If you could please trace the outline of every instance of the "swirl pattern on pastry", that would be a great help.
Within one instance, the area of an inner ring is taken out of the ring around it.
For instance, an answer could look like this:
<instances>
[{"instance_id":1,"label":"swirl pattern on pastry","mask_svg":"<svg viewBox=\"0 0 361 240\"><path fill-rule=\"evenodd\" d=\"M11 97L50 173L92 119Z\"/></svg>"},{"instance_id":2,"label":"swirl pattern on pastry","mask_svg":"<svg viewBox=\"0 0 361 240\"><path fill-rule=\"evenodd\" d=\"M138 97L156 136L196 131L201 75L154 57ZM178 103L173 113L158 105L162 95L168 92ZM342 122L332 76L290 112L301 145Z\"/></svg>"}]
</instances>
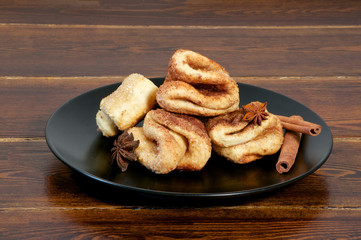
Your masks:
<instances>
[{"instance_id":1,"label":"swirl pattern on pastry","mask_svg":"<svg viewBox=\"0 0 361 240\"><path fill-rule=\"evenodd\" d=\"M236 110L239 106L239 91L237 83L233 80L225 69L220 65L214 61L198 53L188 50L179 49L174 53L169 62L167 75L164 83L162 84L157 92L157 101L160 106L165 109L172 112L181 113L199 116L216 116Z\"/></svg>"},{"instance_id":2,"label":"swirl pattern on pastry","mask_svg":"<svg viewBox=\"0 0 361 240\"><path fill-rule=\"evenodd\" d=\"M140 140L140 144L135 151L139 162L147 168L156 173L161 174L166 174L176 169L180 170L195 171L201 170L207 162L211 155L211 142L206 130L202 122L194 117L180 114L176 114L168 112L162 109L152 110L145 116L143 127L134 127L128 130L129 133L133 133L135 140Z\"/></svg>"},{"instance_id":3,"label":"swirl pattern on pastry","mask_svg":"<svg viewBox=\"0 0 361 240\"><path fill-rule=\"evenodd\" d=\"M243 120L246 111L242 108L237 111L210 119L206 124L206 127L213 144L213 148L215 152L233 162L244 164L259 159L266 155L270 155L276 153L282 145L283 141L283 131L281 122L277 116L268 112L267 119L262 121L261 125L257 125ZM252 104L260 105L262 103L256 102Z\"/></svg>"}]
</instances>

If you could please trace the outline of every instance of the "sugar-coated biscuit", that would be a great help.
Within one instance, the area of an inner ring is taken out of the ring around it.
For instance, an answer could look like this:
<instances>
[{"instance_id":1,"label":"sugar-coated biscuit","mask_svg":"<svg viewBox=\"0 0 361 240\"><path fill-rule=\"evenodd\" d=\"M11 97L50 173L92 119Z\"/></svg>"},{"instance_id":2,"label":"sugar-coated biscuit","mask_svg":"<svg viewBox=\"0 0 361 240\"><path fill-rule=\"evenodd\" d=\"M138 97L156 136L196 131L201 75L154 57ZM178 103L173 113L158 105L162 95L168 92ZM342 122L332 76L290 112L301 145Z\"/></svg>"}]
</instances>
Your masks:
<instances>
[{"instance_id":1,"label":"sugar-coated biscuit","mask_svg":"<svg viewBox=\"0 0 361 240\"><path fill-rule=\"evenodd\" d=\"M177 169L187 171L199 171L204 167L211 155L211 142L208 136L205 128L202 122L194 117L186 115L171 113L162 109L152 110L146 115L142 129L139 127L133 127L127 131L134 134L134 139L141 141L138 147L135 151L139 162L152 171L159 174L165 174Z\"/></svg>"},{"instance_id":2,"label":"sugar-coated biscuit","mask_svg":"<svg viewBox=\"0 0 361 240\"><path fill-rule=\"evenodd\" d=\"M198 53L188 50L184 50L180 49L173 54L169 63L167 75L165 81L160 87L157 93L157 101L160 106L168 111L198 116L215 116L227 113L235 110L239 108L239 91L237 83L233 80L225 69L220 65L214 61Z\"/></svg>"},{"instance_id":3,"label":"sugar-coated biscuit","mask_svg":"<svg viewBox=\"0 0 361 240\"><path fill-rule=\"evenodd\" d=\"M243 120L246 113L246 111L242 108L236 111L210 119L206 124L206 127L213 144L213 150L230 161L243 164L262 158L264 156L276 153L281 147L283 143L283 131L280 119L275 115L270 113L266 110L267 117L263 120L262 120L260 125ZM261 102L252 102L251 104L257 107L261 106Z\"/></svg>"},{"instance_id":4,"label":"sugar-coated biscuit","mask_svg":"<svg viewBox=\"0 0 361 240\"><path fill-rule=\"evenodd\" d=\"M103 135L107 137L117 135L117 130L113 127L116 126L118 130L125 130L134 126L156 105L156 92L159 88L151 81L140 74L134 73L125 78L121 85L112 93L101 100L100 105L100 110L97 114L96 119L99 130L102 131Z\"/></svg>"}]
</instances>

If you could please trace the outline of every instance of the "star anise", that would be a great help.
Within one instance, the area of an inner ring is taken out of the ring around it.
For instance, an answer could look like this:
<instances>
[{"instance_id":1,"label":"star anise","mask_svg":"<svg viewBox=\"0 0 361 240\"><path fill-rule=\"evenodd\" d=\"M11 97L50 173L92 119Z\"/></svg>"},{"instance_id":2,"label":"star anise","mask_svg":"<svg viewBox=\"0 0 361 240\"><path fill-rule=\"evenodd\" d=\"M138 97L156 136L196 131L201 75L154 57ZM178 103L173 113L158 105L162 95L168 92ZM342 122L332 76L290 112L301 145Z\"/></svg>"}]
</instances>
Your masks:
<instances>
[{"instance_id":1,"label":"star anise","mask_svg":"<svg viewBox=\"0 0 361 240\"><path fill-rule=\"evenodd\" d=\"M137 159L136 155L135 155L134 151L139 145L139 140L135 141L134 142L134 137L132 133L130 134L129 135L127 131L124 131L113 143L114 147L111 149L112 153L112 157L113 161L116 160L117 164L123 173L124 172L125 172L128 166L130 160L131 161L136 161Z\"/></svg>"},{"instance_id":2,"label":"star anise","mask_svg":"<svg viewBox=\"0 0 361 240\"><path fill-rule=\"evenodd\" d=\"M261 103L257 102L257 103L252 102L248 104L243 106L242 106L246 113L243 118L244 121L251 122L253 121L253 124L261 126L262 121L266 119L270 115L266 112L267 102Z\"/></svg>"}]
</instances>

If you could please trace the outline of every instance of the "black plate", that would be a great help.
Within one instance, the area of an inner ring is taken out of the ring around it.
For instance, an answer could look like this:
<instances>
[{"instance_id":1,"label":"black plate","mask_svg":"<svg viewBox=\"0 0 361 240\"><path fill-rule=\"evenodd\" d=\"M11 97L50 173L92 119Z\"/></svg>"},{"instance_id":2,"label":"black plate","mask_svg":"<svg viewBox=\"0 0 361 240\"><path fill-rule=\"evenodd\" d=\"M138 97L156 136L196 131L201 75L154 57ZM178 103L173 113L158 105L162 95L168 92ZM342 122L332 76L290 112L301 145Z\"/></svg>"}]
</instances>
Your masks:
<instances>
[{"instance_id":1,"label":"black plate","mask_svg":"<svg viewBox=\"0 0 361 240\"><path fill-rule=\"evenodd\" d=\"M301 179L317 170L327 159L332 149L332 135L328 126L317 114L303 105L283 95L261 88L245 84L238 83L240 91L240 104L244 105L252 101L268 101L268 110L273 113L287 116L296 114L301 115L304 119L322 125L322 133L315 137L303 136L297 158L293 167L287 174L280 174L274 169L279 155L268 156L254 162L244 165L238 165L228 161L214 153L201 172L172 172L166 175L157 175L146 169L138 163L132 162L125 173L121 173L118 168L111 164L111 148L114 140L103 137L97 130L95 116L99 108L100 100L115 90L120 84L114 84L98 88L78 96L61 106L50 118L46 127L46 139L49 147L56 156L68 166L86 176L103 183L123 189L131 190L142 193L160 196L191 197L201 198L206 197L225 197L240 196L269 191L286 185ZM152 79L158 86L163 82L163 78Z\"/></svg>"}]
</instances>

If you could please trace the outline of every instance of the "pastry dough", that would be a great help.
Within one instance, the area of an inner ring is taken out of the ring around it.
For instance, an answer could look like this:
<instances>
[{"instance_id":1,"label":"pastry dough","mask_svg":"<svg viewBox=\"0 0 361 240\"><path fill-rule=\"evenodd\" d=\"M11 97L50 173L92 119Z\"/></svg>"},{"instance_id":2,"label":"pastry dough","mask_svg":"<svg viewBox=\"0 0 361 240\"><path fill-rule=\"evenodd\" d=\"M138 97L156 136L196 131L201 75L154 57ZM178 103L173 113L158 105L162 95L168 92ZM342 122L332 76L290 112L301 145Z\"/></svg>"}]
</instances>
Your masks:
<instances>
[{"instance_id":1,"label":"pastry dough","mask_svg":"<svg viewBox=\"0 0 361 240\"><path fill-rule=\"evenodd\" d=\"M202 122L196 118L185 115L171 113L162 109L152 110L146 115L142 129L139 127L133 127L127 131L134 134L134 139L141 141L135 152L140 163L152 171L159 174L165 174L177 169L187 171L196 171L200 170L204 167L211 155L212 148L210 139Z\"/></svg>"},{"instance_id":2,"label":"pastry dough","mask_svg":"<svg viewBox=\"0 0 361 240\"><path fill-rule=\"evenodd\" d=\"M167 75L165 81L160 87L157 93L157 101L161 107L169 111L179 113L201 116L214 116L230 112L239 108L239 91L237 83L232 79L228 73L222 66L210 59L195 52L181 49L174 53L169 63Z\"/></svg>"},{"instance_id":3,"label":"pastry dough","mask_svg":"<svg viewBox=\"0 0 361 240\"><path fill-rule=\"evenodd\" d=\"M281 122L277 116L266 111L268 114L267 119L263 120L260 125L256 125L253 123L242 120L246 112L243 108L237 110L237 111L210 119L206 124L206 127L213 144L213 148L215 152L231 161L238 163L247 163L255 160L261 158L266 155L270 155L276 153L282 145L283 141L283 131ZM253 103L259 105L258 101Z\"/></svg>"},{"instance_id":4,"label":"pastry dough","mask_svg":"<svg viewBox=\"0 0 361 240\"><path fill-rule=\"evenodd\" d=\"M282 131L277 127L275 127L270 129L266 129L262 134L262 135L255 138L247 142L240 144L228 147L221 147L214 144L213 148L215 152L229 160L236 163L243 164L251 162L261 158L264 156L274 154L279 151L280 147L282 146L283 140L283 135Z\"/></svg>"},{"instance_id":5,"label":"pastry dough","mask_svg":"<svg viewBox=\"0 0 361 240\"><path fill-rule=\"evenodd\" d=\"M134 73L125 78L122 84L111 94L101 100L100 105L100 109L96 116L96 121L99 129L106 137L115 136L119 130L125 130L136 125L145 115L150 110L156 105L156 92L158 88L152 81L144 77L143 75Z\"/></svg>"},{"instance_id":6,"label":"pastry dough","mask_svg":"<svg viewBox=\"0 0 361 240\"><path fill-rule=\"evenodd\" d=\"M118 133L118 129L111 118L104 112L100 110L99 110L96 115L96 122L99 130L102 132L103 136L109 137L114 136Z\"/></svg>"}]
</instances>

